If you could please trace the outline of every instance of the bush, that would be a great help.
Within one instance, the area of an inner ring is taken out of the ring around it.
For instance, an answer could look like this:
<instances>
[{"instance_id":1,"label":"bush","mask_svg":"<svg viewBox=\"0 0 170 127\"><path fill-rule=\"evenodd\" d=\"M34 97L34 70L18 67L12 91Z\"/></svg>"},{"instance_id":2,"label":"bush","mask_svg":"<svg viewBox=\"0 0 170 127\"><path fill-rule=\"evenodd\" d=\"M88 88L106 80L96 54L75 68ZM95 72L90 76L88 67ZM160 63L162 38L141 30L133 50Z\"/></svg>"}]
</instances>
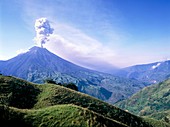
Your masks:
<instances>
[{"instance_id":1,"label":"bush","mask_svg":"<svg viewBox=\"0 0 170 127\"><path fill-rule=\"evenodd\" d=\"M45 82L47 83L54 84L66 87L67 88L69 88L73 90L78 91L78 87L73 83L67 83L61 84L63 83L57 83L51 79L46 79Z\"/></svg>"},{"instance_id":2,"label":"bush","mask_svg":"<svg viewBox=\"0 0 170 127\"><path fill-rule=\"evenodd\" d=\"M52 84L56 84L56 82L51 79L46 79L45 82L48 83Z\"/></svg>"},{"instance_id":3,"label":"bush","mask_svg":"<svg viewBox=\"0 0 170 127\"><path fill-rule=\"evenodd\" d=\"M68 83L70 84L66 84L66 87L72 89L76 91L78 91L78 87L74 84L72 83Z\"/></svg>"},{"instance_id":4,"label":"bush","mask_svg":"<svg viewBox=\"0 0 170 127\"><path fill-rule=\"evenodd\" d=\"M73 83L68 83L60 84L62 83L57 83L57 85L63 86L67 88L69 88L73 90L78 91L78 87Z\"/></svg>"}]
</instances>

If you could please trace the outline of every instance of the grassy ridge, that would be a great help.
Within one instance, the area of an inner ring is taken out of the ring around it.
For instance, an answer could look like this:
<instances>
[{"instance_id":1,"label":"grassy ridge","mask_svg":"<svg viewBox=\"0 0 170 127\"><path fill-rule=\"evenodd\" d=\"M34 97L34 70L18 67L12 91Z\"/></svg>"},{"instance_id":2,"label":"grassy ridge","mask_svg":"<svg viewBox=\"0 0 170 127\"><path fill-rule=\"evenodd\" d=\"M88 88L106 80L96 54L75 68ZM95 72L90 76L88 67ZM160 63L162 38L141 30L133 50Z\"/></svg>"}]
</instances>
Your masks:
<instances>
[{"instance_id":1,"label":"grassy ridge","mask_svg":"<svg viewBox=\"0 0 170 127\"><path fill-rule=\"evenodd\" d=\"M83 108L73 105L58 105L54 106L51 106L47 108L38 109L38 110L19 109L10 107L6 108L2 106L0 106L1 110L0 119L1 117L1 125L23 127L35 127L39 126L44 127L54 127L58 126L65 127L93 127L112 126L127 127L127 126L120 123L111 119L106 118L98 114ZM2 111L6 112L5 116L3 118L2 114Z\"/></svg>"},{"instance_id":2,"label":"grassy ridge","mask_svg":"<svg viewBox=\"0 0 170 127\"><path fill-rule=\"evenodd\" d=\"M0 76L0 102L5 104L6 105L7 105L19 108L33 108L35 103L39 100L36 99L40 92L39 88L37 88L37 85L30 83L20 79L15 78L8 76L10 77L5 77L1 75ZM28 102L29 100L29 104Z\"/></svg>"},{"instance_id":3,"label":"grassy ridge","mask_svg":"<svg viewBox=\"0 0 170 127\"><path fill-rule=\"evenodd\" d=\"M143 122L140 117L135 116L118 108L113 106L109 104L92 97L88 95L74 91L73 90L51 84L44 84L46 85L39 86L41 90L42 91L38 97L38 100L40 100L36 103L34 108L39 109L37 108L42 108L58 104L72 104L77 105L90 110L98 113L108 118L116 120L129 126L139 126L137 125L145 126L149 126L148 123Z\"/></svg>"},{"instance_id":4,"label":"grassy ridge","mask_svg":"<svg viewBox=\"0 0 170 127\"><path fill-rule=\"evenodd\" d=\"M6 123L13 123L9 120L19 121L18 123L25 127L30 126L54 126L55 123L57 127L58 126L71 126L72 124L76 126L83 126L125 126L138 127L136 126L143 127L169 127L169 125L165 123L159 121L153 120L149 120L133 115L118 108L114 106L104 102L82 93L60 86L52 84L36 85L17 78L0 76L0 90L4 91L0 93L0 99L6 101L1 101L3 105L7 106L0 106L8 108L1 108L0 119L4 121L7 120ZM27 95L33 97L35 98L26 97ZM17 101L16 104L10 102L14 102ZM161 126L157 126L159 122ZM35 95L29 95L33 93ZM58 123L54 121L59 121Z\"/></svg>"}]
</instances>

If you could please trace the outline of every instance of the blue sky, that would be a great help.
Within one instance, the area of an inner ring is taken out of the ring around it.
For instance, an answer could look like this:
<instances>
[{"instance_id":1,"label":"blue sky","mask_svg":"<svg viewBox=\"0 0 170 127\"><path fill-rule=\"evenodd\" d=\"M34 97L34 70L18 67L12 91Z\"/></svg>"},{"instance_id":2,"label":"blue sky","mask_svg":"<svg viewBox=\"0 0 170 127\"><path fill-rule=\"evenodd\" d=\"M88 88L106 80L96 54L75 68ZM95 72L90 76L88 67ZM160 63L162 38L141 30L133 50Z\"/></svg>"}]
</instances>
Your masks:
<instances>
[{"instance_id":1,"label":"blue sky","mask_svg":"<svg viewBox=\"0 0 170 127\"><path fill-rule=\"evenodd\" d=\"M113 66L124 67L137 64L149 63L152 62L165 60L170 58L170 0L27 0L1 0L0 19L0 58L1 60L10 58L17 55L17 52L21 52L30 48L35 44L33 40L36 34L34 28L35 20L42 17L45 17L50 20L51 24L54 29L54 33L51 37L50 41L44 46L54 53L68 60L80 65L91 68L99 69L103 67L109 68Z\"/></svg>"}]
</instances>

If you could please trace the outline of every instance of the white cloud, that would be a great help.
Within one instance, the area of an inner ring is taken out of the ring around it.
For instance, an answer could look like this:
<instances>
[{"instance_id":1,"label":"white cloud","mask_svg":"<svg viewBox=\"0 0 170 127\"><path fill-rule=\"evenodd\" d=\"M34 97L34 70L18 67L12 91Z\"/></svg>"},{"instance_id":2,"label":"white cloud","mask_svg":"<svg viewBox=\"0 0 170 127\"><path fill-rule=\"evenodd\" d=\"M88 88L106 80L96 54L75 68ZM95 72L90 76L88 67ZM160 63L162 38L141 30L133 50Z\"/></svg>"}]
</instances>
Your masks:
<instances>
[{"instance_id":1,"label":"white cloud","mask_svg":"<svg viewBox=\"0 0 170 127\"><path fill-rule=\"evenodd\" d=\"M120 65L115 62L116 56L116 50L118 49L119 43L118 41L120 41L125 37L115 31L117 30L111 28L111 23L101 15L96 16L96 14L92 14L87 12L88 11L80 12L74 11L74 8L69 8L57 6L47 6L43 4L37 4L40 2L31 0L32 1L27 1L21 2L23 6L24 13L23 17L24 21L29 25L28 29L32 28L33 23L37 18L44 17L48 18L51 22L50 23L54 31L53 35L50 35L48 43L42 45L57 55L61 57L77 64L83 66L95 69L96 68L105 68L109 67L111 68L116 65ZM69 17L68 12L71 13L73 10L75 17ZM86 16L88 17L84 17L84 12ZM71 6L68 3L67 6ZM66 6L65 2L63 5ZM49 4L51 2L46 2ZM92 9L96 10L93 7ZM81 5L84 6L84 4ZM79 17L76 16L79 15Z\"/></svg>"},{"instance_id":2,"label":"white cloud","mask_svg":"<svg viewBox=\"0 0 170 127\"><path fill-rule=\"evenodd\" d=\"M22 7L23 11L22 17L28 26L27 28L31 31L34 32L32 28L35 20L36 19L44 16L50 20L56 23L55 28L55 33L46 47L51 51L62 57L78 64L90 67L94 67L99 65L105 67L109 65L115 65L121 67L129 66L131 65L148 63L157 61L161 61L165 57L169 57L169 49L170 51L169 42L170 38L163 37L162 39L158 40L158 38L152 40L152 38L147 40L145 39L143 40L134 35L127 30L123 29L122 22L124 25L124 17L116 7L111 8L116 11L110 11L105 8L103 14L97 11L102 12L101 9L98 9L99 5L103 3L98 2L95 4L91 4L85 1L79 1L80 4L73 3L72 1L67 2L65 1L55 0L55 2L61 4L54 4L54 1L42 1L28 0L30 1L17 0L16 2ZM81 11L77 11L76 5L80 6ZM154 52L158 50L160 52ZM66 24L61 24L61 22L64 23ZM86 9L87 6L89 10ZM91 5L91 8L88 6ZM164 43L164 45L161 44Z\"/></svg>"},{"instance_id":3,"label":"white cloud","mask_svg":"<svg viewBox=\"0 0 170 127\"><path fill-rule=\"evenodd\" d=\"M59 26L53 26L54 30L55 28L55 33L49 38L50 40L43 46L45 47L54 53L60 56L77 64L91 68L95 68L95 65L98 66L104 65L104 63L106 67L107 65L112 66L114 65L114 62L112 61L115 55L114 51L109 48L98 41L90 37L81 31L79 30L66 25L63 25L63 24Z\"/></svg>"}]
</instances>

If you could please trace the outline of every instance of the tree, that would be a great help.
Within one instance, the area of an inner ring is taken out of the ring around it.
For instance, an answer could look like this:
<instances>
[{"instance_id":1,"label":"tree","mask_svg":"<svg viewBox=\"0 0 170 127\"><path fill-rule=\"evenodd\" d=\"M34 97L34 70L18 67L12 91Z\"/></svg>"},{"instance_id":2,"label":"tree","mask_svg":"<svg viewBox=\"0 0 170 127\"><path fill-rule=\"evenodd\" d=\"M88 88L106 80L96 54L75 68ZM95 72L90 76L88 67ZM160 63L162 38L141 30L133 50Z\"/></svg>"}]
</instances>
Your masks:
<instances>
[{"instance_id":1,"label":"tree","mask_svg":"<svg viewBox=\"0 0 170 127\"><path fill-rule=\"evenodd\" d=\"M45 82L47 83L54 84L58 84L56 82L51 79L46 79Z\"/></svg>"},{"instance_id":2,"label":"tree","mask_svg":"<svg viewBox=\"0 0 170 127\"><path fill-rule=\"evenodd\" d=\"M72 89L76 91L78 91L78 87L73 83L70 83L66 84L66 87Z\"/></svg>"}]
</instances>

